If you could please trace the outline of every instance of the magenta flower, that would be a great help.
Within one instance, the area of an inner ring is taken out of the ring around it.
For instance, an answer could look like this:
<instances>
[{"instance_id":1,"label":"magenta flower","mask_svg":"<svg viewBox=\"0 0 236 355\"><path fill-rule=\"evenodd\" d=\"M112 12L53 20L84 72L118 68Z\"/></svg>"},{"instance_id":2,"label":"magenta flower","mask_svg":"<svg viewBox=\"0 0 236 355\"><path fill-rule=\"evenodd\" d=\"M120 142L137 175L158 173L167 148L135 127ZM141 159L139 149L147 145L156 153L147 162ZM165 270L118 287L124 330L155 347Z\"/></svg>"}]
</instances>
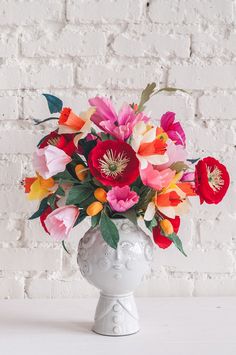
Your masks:
<instances>
[{"instance_id":1,"label":"magenta flower","mask_svg":"<svg viewBox=\"0 0 236 355\"><path fill-rule=\"evenodd\" d=\"M89 100L90 105L96 108L96 112L91 116L91 120L101 129L105 132L110 134L120 140L125 140L129 138L132 133L134 127L138 122L142 121L146 122L150 119L142 113L136 114L134 110L128 104L124 104L118 114L116 113L112 103L110 100L102 97L96 97Z\"/></svg>"},{"instance_id":2,"label":"magenta flower","mask_svg":"<svg viewBox=\"0 0 236 355\"><path fill-rule=\"evenodd\" d=\"M139 197L135 191L131 191L129 186L127 185L126 185L122 187L115 186L107 194L107 200L109 204L113 211L118 212L124 212L128 210L132 207L138 202L139 198Z\"/></svg>"},{"instance_id":3,"label":"magenta flower","mask_svg":"<svg viewBox=\"0 0 236 355\"><path fill-rule=\"evenodd\" d=\"M161 171L158 171L155 167L150 164L149 163L146 169L142 169L140 170L140 174L143 184L152 188L158 191L160 191L162 188L167 187L175 175L175 171L172 170L168 168Z\"/></svg>"},{"instance_id":4,"label":"magenta flower","mask_svg":"<svg viewBox=\"0 0 236 355\"><path fill-rule=\"evenodd\" d=\"M76 220L79 215L79 210L76 206L70 205L66 206L60 207L52 211L46 218L44 222L47 230L50 235L56 240L60 241L68 238L68 236L71 230L74 225Z\"/></svg>"},{"instance_id":5,"label":"magenta flower","mask_svg":"<svg viewBox=\"0 0 236 355\"><path fill-rule=\"evenodd\" d=\"M161 126L171 140L175 142L176 145L181 145L185 146L186 138L185 134L181 125L179 122L175 122L174 124L175 117L175 113L171 112L166 112L161 118Z\"/></svg>"},{"instance_id":6,"label":"magenta flower","mask_svg":"<svg viewBox=\"0 0 236 355\"><path fill-rule=\"evenodd\" d=\"M47 145L47 146L43 148L37 149L35 153L34 152L33 161L34 169L45 179L47 179L55 175L60 172L63 172L65 169L67 164L72 160L70 156L66 154L63 150L51 145Z\"/></svg>"}]
</instances>

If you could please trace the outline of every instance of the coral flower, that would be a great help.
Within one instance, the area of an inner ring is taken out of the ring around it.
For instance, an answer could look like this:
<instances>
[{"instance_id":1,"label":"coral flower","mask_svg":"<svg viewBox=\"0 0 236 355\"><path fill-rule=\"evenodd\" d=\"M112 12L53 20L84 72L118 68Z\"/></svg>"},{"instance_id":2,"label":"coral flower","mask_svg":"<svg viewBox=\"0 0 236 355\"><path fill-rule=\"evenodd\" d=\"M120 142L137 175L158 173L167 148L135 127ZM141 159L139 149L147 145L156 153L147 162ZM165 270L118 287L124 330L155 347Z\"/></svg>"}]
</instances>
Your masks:
<instances>
[{"instance_id":1,"label":"coral flower","mask_svg":"<svg viewBox=\"0 0 236 355\"><path fill-rule=\"evenodd\" d=\"M171 140L175 142L176 145L181 145L185 146L186 138L184 131L180 123L178 122L174 122L175 118L175 113L171 112L166 112L161 118L161 126Z\"/></svg>"},{"instance_id":2,"label":"coral flower","mask_svg":"<svg viewBox=\"0 0 236 355\"><path fill-rule=\"evenodd\" d=\"M167 187L175 175L175 171L172 170L168 168L164 170L160 171L156 169L150 164L149 163L146 169L142 169L140 170L140 174L143 184L148 186L158 191L165 187Z\"/></svg>"},{"instance_id":3,"label":"coral flower","mask_svg":"<svg viewBox=\"0 0 236 355\"><path fill-rule=\"evenodd\" d=\"M119 187L113 187L107 194L107 200L113 211L120 212L124 212L128 210L135 205L139 201L139 197L135 191L131 191L129 186L125 185L127 186Z\"/></svg>"},{"instance_id":4,"label":"coral flower","mask_svg":"<svg viewBox=\"0 0 236 355\"><path fill-rule=\"evenodd\" d=\"M131 135L134 127L138 122L142 121L146 122L150 119L142 113L136 113L134 109L128 104L123 105L123 106L118 114L116 113L111 101L105 98L101 97L96 97L89 100L90 105L96 108L96 112L92 115L91 119L99 128L117 138L117 139L124 140L128 139Z\"/></svg>"},{"instance_id":5,"label":"coral flower","mask_svg":"<svg viewBox=\"0 0 236 355\"><path fill-rule=\"evenodd\" d=\"M52 189L54 187L55 183L53 179L52 178L46 179L42 178L38 173L37 177L31 178L25 178L24 181L25 191L28 195L28 199L31 200L40 200L47 196L53 192Z\"/></svg>"},{"instance_id":6,"label":"coral flower","mask_svg":"<svg viewBox=\"0 0 236 355\"><path fill-rule=\"evenodd\" d=\"M158 128L147 125L143 122L138 122L133 130L131 145L135 151L138 158L140 162L141 169L146 169L149 163L153 165L158 165L162 164L167 163L169 159L166 153L166 148L167 146L164 139L157 138Z\"/></svg>"},{"instance_id":7,"label":"coral flower","mask_svg":"<svg viewBox=\"0 0 236 355\"><path fill-rule=\"evenodd\" d=\"M230 181L229 175L226 167L217 160L211 157L208 157L203 159L198 162L195 168L195 181L196 191L200 198L201 205L204 201L209 204L218 204L222 200L226 193L228 189Z\"/></svg>"},{"instance_id":8,"label":"coral flower","mask_svg":"<svg viewBox=\"0 0 236 355\"><path fill-rule=\"evenodd\" d=\"M91 173L95 178L106 186L122 186L131 184L138 178L139 174L139 163L134 151L130 145L122 141L105 140L107 141L101 141L93 148L89 154L88 159L88 165Z\"/></svg>"},{"instance_id":9,"label":"coral flower","mask_svg":"<svg viewBox=\"0 0 236 355\"><path fill-rule=\"evenodd\" d=\"M71 230L74 225L76 220L79 215L79 210L76 206L70 205L66 206L60 207L54 210L49 214L47 216L44 222L45 227L50 235L51 235L53 239L60 241L68 238L68 236Z\"/></svg>"},{"instance_id":10,"label":"coral flower","mask_svg":"<svg viewBox=\"0 0 236 355\"><path fill-rule=\"evenodd\" d=\"M160 248L165 249L169 247L172 243L172 241L165 236L161 228L161 226L160 224L153 228L153 237L154 241ZM168 223L171 223L174 233L178 233L179 228L180 224L180 218L178 217L173 218L169 218L163 215L162 215L165 219L166 220L170 222Z\"/></svg>"},{"instance_id":11,"label":"coral flower","mask_svg":"<svg viewBox=\"0 0 236 355\"><path fill-rule=\"evenodd\" d=\"M45 179L47 179L55 175L60 172L63 172L65 169L67 164L72 160L70 156L69 156L62 150L54 146L50 145L49 145L44 148L37 149L33 157L33 164L36 171Z\"/></svg>"}]
</instances>

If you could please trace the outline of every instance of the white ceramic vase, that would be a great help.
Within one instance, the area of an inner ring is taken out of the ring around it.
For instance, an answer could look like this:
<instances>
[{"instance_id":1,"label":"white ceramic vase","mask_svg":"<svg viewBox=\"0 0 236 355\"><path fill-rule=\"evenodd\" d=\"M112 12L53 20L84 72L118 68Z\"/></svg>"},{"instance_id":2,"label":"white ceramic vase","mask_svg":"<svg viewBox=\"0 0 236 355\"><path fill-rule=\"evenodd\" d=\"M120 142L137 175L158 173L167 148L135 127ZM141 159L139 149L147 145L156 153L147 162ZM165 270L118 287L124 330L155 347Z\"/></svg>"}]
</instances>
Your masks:
<instances>
[{"instance_id":1,"label":"white ceramic vase","mask_svg":"<svg viewBox=\"0 0 236 355\"><path fill-rule=\"evenodd\" d=\"M120 239L116 250L112 248L103 240L99 227L89 229L79 243L77 260L82 274L89 282L101 290L99 300L96 311L93 331L99 334L113 336L120 336L133 334L139 331L139 321L135 301L133 296L133 292L140 283L144 275L148 271L153 254L153 244L151 238L145 234L143 230L126 219L113 219L119 231Z\"/></svg>"}]
</instances>

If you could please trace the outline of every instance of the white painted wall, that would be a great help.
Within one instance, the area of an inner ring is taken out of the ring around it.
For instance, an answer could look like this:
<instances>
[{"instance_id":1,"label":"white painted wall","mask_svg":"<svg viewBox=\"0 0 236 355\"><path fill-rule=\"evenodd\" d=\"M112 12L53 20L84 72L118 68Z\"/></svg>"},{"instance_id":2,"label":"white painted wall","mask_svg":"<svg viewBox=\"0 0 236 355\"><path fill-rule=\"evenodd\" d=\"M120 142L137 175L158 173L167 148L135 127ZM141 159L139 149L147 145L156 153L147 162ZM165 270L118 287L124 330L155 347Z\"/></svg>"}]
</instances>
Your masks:
<instances>
[{"instance_id":1,"label":"white painted wall","mask_svg":"<svg viewBox=\"0 0 236 355\"><path fill-rule=\"evenodd\" d=\"M162 94L151 101L147 111L151 111L155 120L168 109L176 112L188 135L188 148L193 157L212 155L221 160L228 166L232 181L230 190L223 203L217 206L199 206L197 199L192 203L194 208L191 214L183 219L180 234L189 257L185 259L174 247L167 250L156 250L152 273L138 290L139 295L201 296L236 295L236 214L235 183L236 167L235 156L236 134L236 57L235 0L111 0L110 0L2 0L0 7L0 180L1 187L0 210L0 298L47 297L78 297L94 295L98 292L82 280L75 261L75 251L79 238L86 229L88 224L78 227L72 234L70 247L73 256L68 256L44 234L37 222L28 222L27 218L35 208L35 204L27 202L20 184L21 178L33 173L30 163L31 155L38 140L50 127L41 128L33 126L32 118L44 118L48 115L46 103L40 95L44 92L49 92L62 98L78 112L87 107L87 98L97 94L112 95L116 103L136 101L141 90L149 81L156 81L159 86L177 86L192 92L190 97L180 94L173 96Z\"/></svg>"}]
</instances>

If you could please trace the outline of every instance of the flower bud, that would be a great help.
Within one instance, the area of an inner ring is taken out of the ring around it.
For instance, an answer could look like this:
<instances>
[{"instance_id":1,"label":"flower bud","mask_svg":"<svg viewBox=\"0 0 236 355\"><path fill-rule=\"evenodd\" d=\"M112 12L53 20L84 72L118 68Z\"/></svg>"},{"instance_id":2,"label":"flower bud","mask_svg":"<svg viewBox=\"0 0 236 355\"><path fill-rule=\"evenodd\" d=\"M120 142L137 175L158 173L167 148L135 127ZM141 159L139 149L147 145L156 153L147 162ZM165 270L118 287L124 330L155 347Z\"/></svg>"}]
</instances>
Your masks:
<instances>
[{"instance_id":1,"label":"flower bud","mask_svg":"<svg viewBox=\"0 0 236 355\"><path fill-rule=\"evenodd\" d=\"M173 227L171 223L168 219L164 219L160 221L160 226L165 235L167 235L167 236L173 233L174 231Z\"/></svg>"},{"instance_id":2,"label":"flower bud","mask_svg":"<svg viewBox=\"0 0 236 355\"><path fill-rule=\"evenodd\" d=\"M102 212L103 207L102 203L98 201L94 201L96 202L91 203L86 210L87 215L89 216L93 216L97 215L101 210Z\"/></svg>"},{"instance_id":3,"label":"flower bud","mask_svg":"<svg viewBox=\"0 0 236 355\"><path fill-rule=\"evenodd\" d=\"M76 165L75 169L75 173L77 177L81 182L82 180L83 182L84 178L85 180L88 174L87 169L83 164L79 164L77 165Z\"/></svg>"},{"instance_id":4,"label":"flower bud","mask_svg":"<svg viewBox=\"0 0 236 355\"><path fill-rule=\"evenodd\" d=\"M103 203L105 203L107 200L107 192L102 188L98 188L94 191L94 195L97 200Z\"/></svg>"}]
</instances>

